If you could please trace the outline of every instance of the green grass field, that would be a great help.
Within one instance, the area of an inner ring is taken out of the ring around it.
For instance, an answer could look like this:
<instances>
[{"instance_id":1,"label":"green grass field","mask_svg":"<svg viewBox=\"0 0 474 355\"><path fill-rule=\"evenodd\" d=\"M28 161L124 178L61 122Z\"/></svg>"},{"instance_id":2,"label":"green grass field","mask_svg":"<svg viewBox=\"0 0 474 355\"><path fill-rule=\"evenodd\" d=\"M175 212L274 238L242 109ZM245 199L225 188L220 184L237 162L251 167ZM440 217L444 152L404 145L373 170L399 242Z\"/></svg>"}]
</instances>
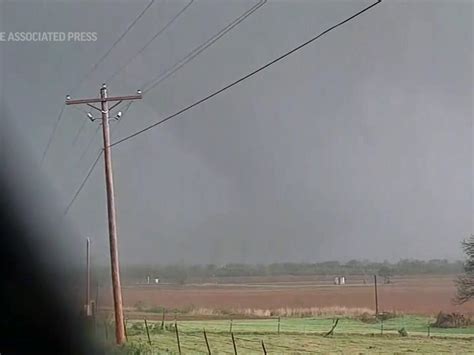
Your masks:
<instances>
[{"instance_id":1,"label":"green grass field","mask_svg":"<svg viewBox=\"0 0 474 355\"><path fill-rule=\"evenodd\" d=\"M400 353L409 352L434 354L439 353L454 353L459 354L474 353L474 327L454 329L430 328L430 337L428 337L428 324L434 320L427 317L402 316L384 321L382 334L381 323L368 324L356 319L341 318L332 336L322 337L333 325L333 318L282 318L280 324L280 334L278 334L278 319L244 320L233 320L232 329L239 354L263 354L262 339L269 354L347 353ZM234 354L230 330L230 321L216 320L207 321L178 321L178 327L182 354L208 354L202 329L206 331L212 354ZM141 354L177 354L178 350L175 329L169 328L170 322L166 322L169 330L160 330L160 322L148 322L152 346L149 345L143 321L129 321L127 325L128 345L122 350L126 353ZM397 331L404 327L409 334L402 338Z\"/></svg>"}]
</instances>

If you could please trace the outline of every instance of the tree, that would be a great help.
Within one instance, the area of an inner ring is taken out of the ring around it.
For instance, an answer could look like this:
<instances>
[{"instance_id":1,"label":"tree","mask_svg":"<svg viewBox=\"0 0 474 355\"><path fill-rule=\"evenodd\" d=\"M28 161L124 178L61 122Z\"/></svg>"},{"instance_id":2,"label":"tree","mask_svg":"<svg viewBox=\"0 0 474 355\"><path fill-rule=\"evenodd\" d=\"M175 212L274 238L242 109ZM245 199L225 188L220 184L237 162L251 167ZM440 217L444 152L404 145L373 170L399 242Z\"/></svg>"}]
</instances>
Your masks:
<instances>
[{"instance_id":1,"label":"tree","mask_svg":"<svg viewBox=\"0 0 474 355\"><path fill-rule=\"evenodd\" d=\"M464 265L464 274L459 277L456 282L457 288L457 292L455 302L459 304L462 304L468 301L472 298L474 298L474 237L472 234L469 239L462 242L462 247L467 257L467 259Z\"/></svg>"},{"instance_id":2,"label":"tree","mask_svg":"<svg viewBox=\"0 0 474 355\"><path fill-rule=\"evenodd\" d=\"M383 266L379 269L378 274L378 275L384 278L384 283L387 284L391 283L391 279L389 279L393 276L393 272L392 269L387 266Z\"/></svg>"}]
</instances>

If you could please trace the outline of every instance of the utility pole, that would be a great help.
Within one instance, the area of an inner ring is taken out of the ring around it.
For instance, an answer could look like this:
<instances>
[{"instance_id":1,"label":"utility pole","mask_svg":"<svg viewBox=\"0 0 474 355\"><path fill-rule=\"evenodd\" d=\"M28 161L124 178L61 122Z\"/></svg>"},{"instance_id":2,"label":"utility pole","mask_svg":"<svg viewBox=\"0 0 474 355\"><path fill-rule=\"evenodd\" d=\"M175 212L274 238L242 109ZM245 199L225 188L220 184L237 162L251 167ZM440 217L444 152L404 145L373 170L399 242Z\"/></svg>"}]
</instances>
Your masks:
<instances>
[{"instance_id":1,"label":"utility pole","mask_svg":"<svg viewBox=\"0 0 474 355\"><path fill-rule=\"evenodd\" d=\"M87 317L92 316L91 304L90 297L90 238L87 238L86 243L86 300L85 304L86 310L86 315Z\"/></svg>"},{"instance_id":2,"label":"utility pole","mask_svg":"<svg viewBox=\"0 0 474 355\"><path fill-rule=\"evenodd\" d=\"M377 317L379 313L378 302L378 298L377 281L377 276L378 275L374 274L374 284L375 302L375 313L376 317Z\"/></svg>"},{"instance_id":3,"label":"utility pole","mask_svg":"<svg viewBox=\"0 0 474 355\"><path fill-rule=\"evenodd\" d=\"M119 264L116 218L115 200L110 141L109 115L109 111L117 106L124 101L138 100L142 98L141 91L137 90L137 95L110 97L107 94L107 87L104 83L100 90L100 98L71 100L70 96L66 96L66 105L75 105L84 104L100 112L101 116L103 137L103 148L105 168L105 173L107 200L108 223L112 281L115 321L116 343L123 344L126 340L125 335L123 309ZM96 120L90 112L87 115L92 122ZM123 113L119 112L113 119L119 119ZM93 103L101 103L101 108L96 107ZM109 109L109 102L115 103Z\"/></svg>"}]
</instances>

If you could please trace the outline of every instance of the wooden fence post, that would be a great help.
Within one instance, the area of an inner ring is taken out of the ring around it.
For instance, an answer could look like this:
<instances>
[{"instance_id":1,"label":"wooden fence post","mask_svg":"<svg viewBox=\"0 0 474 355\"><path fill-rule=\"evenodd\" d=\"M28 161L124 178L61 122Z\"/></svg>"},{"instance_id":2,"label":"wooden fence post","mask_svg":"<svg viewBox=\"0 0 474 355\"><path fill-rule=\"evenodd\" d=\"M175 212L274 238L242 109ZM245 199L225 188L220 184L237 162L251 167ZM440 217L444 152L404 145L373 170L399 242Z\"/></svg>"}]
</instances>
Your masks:
<instances>
[{"instance_id":1,"label":"wooden fence post","mask_svg":"<svg viewBox=\"0 0 474 355\"><path fill-rule=\"evenodd\" d=\"M335 322L334 322L332 327L327 333L322 336L325 337L329 337L327 336L332 335L334 334L334 330L336 327L338 323L339 319L340 318L336 318Z\"/></svg>"},{"instance_id":2,"label":"wooden fence post","mask_svg":"<svg viewBox=\"0 0 474 355\"><path fill-rule=\"evenodd\" d=\"M232 333L233 321L231 318L230 321L229 332Z\"/></svg>"},{"instance_id":3,"label":"wooden fence post","mask_svg":"<svg viewBox=\"0 0 474 355\"><path fill-rule=\"evenodd\" d=\"M206 333L205 329L203 329L204 338L205 340L208 352L209 355L211 355L211 351L210 347Z\"/></svg>"},{"instance_id":4,"label":"wooden fence post","mask_svg":"<svg viewBox=\"0 0 474 355\"><path fill-rule=\"evenodd\" d=\"M382 317L381 319L381 335L383 335L384 329L384 321Z\"/></svg>"},{"instance_id":5,"label":"wooden fence post","mask_svg":"<svg viewBox=\"0 0 474 355\"><path fill-rule=\"evenodd\" d=\"M163 312L161 326L161 330L163 330L164 329L165 317L166 310L167 309L163 308Z\"/></svg>"},{"instance_id":6,"label":"wooden fence post","mask_svg":"<svg viewBox=\"0 0 474 355\"><path fill-rule=\"evenodd\" d=\"M278 330L277 331L279 335L280 333L280 315L278 318Z\"/></svg>"},{"instance_id":7,"label":"wooden fence post","mask_svg":"<svg viewBox=\"0 0 474 355\"><path fill-rule=\"evenodd\" d=\"M181 355L181 350L180 343L179 334L178 330L177 321L175 321L175 329L177 341L178 349L178 353Z\"/></svg>"},{"instance_id":8,"label":"wooden fence post","mask_svg":"<svg viewBox=\"0 0 474 355\"><path fill-rule=\"evenodd\" d=\"M149 331L146 318L144 320L146 331L149 344L150 345L151 345L151 341L149 333Z\"/></svg>"},{"instance_id":9,"label":"wooden fence post","mask_svg":"<svg viewBox=\"0 0 474 355\"><path fill-rule=\"evenodd\" d=\"M267 353L263 339L262 339L261 343L264 354L267 355Z\"/></svg>"},{"instance_id":10,"label":"wooden fence post","mask_svg":"<svg viewBox=\"0 0 474 355\"><path fill-rule=\"evenodd\" d=\"M231 333L231 335L234 351L234 355L238 355L237 350L237 349L233 333Z\"/></svg>"}]
</instances>

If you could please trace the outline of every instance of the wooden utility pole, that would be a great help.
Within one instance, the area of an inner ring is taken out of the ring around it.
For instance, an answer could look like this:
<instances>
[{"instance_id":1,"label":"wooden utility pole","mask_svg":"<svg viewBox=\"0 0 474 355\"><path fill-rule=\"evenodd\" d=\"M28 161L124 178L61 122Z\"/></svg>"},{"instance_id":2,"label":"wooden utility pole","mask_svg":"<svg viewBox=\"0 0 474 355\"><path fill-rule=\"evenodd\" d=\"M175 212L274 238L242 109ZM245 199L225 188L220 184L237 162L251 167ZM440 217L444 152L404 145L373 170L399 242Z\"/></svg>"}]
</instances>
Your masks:
<instances>
[{"instance_id":1,"label":"wooden utility pole","mask_svg":"<svg viewBox=\"0 0 474 355\"><path fill-rule=\"evenodd\" d=\"M86 316L92 316L91 302L90 297L90 279L91 281L90 274L90 238L87 238L86 243L86 298L85 302L86 312Z\"/></svg>"},{"instance_id":2,"label":"wooden utility pole","mask_svg":"<svg viewBox=\"0 0 474 355\"><path fill-rule=\"evenodd\" d=\"M126 96L108 97L106 84L103 84L100 90L100 98L72 100L68 95L66 98L66 105L75 105L84 104L100 112L101 116L103 137L103 148L105 168L105 174L107 198L108 223L112 281L115 319L116 344L122 344L125 342L124 318L120 277L118 248L116 218L115 200L110 141L109 114L109 110L117 106L124 101L137 100L142 98L141 91L137 91L137 95ZM96 120L90 112L87 115L92 122ZM113 118L117 119L121 117L121 111ZM101 108L96 107L93 103L101 103ZM109 102L114 102L113 106L109 109Z\"/></svg>"},{"instance_id":3,"label":"wooden utility pole","mask_svg":"<svg viewBox=\"0 0 474 355\"><path fill-rule=\"evenodd\" d=\"M375 315L378 316L379 312L378 302L378 298L377 281L377 275L374 274L374 283L375 301Z\"/></svg>"}]
</instances>

